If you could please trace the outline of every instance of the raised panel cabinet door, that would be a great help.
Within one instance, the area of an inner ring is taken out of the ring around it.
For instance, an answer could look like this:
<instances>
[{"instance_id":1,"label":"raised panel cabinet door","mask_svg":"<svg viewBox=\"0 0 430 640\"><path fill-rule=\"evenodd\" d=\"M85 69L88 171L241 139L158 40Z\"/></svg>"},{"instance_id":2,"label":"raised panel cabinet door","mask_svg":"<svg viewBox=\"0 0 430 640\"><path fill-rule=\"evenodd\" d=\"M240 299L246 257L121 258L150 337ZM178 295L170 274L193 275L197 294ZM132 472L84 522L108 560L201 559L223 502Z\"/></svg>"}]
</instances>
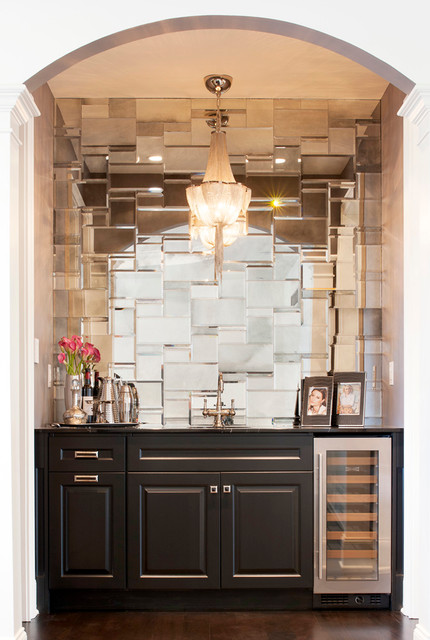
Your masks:
<instances>
[{"instance_id":1,"label":"raised panel cabinet door","mask_svg":"<svg viewBox=\"0 0 430 640\"><path fill-rule=\"evenodd\" d=\"M219 473L128 473L128 588L160 588L164 589L189 588L219 588L220 565L219 544L220 510Z\"/></svg>"},{"instance_id":2,"label":"raised panel cabinet door","mask_svg":"<svg viewBox=\"0 0 430 640\"><path fill-rule=\"evenodd\" d=\"M225 473L221 474L222 562L222 588L270 587L281 588L294 586L304 588L312 586L312 511L313 507L312 484L312 473L281 472L277 473Z\"/></svg>"},{"instance_id":3,"label":"raised panel cabinet door","mask_svg":"<svg viewBox=\"0 0 430 640\"><path fill-rule=\"evenodd\" d=\"M74 589L85 588L125 588L125 475L116 473L95 474L51 473L49 481L50 504L49 509L50 515L49 522L50 556L49 584L50 588Z\"/></svg>"}]
</instances>

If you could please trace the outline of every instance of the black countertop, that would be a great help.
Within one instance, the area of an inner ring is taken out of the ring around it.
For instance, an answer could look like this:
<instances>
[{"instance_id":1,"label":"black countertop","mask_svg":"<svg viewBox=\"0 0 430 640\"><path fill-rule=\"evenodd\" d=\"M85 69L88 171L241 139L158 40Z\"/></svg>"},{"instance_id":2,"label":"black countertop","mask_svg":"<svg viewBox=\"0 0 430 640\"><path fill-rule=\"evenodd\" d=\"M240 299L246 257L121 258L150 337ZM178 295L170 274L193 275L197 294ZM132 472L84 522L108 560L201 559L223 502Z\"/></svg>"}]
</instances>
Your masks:
<instances>
[{"instance_id":1,"label":"black countertop","mask_svg":"<svg viewBox=\"0 0 430 640\"><path fill-rule=\"evenodd\" d=\"M289 427L285 426L275 427L262 427L228 426L221 429L216 429L212 427L166 427L150 425L142 423L134 425L103 424L83 425L73 426L69 425L47 424L35 430L56 434L67 433L98 434L124 434L128 433L141 434L188 434L192 433L207 434L218 434L261 433L309 433L325 435L337 435L360 434L384 435L404 431L399 427L378 426L344 427Z\"/></svg>"}]
</instances>

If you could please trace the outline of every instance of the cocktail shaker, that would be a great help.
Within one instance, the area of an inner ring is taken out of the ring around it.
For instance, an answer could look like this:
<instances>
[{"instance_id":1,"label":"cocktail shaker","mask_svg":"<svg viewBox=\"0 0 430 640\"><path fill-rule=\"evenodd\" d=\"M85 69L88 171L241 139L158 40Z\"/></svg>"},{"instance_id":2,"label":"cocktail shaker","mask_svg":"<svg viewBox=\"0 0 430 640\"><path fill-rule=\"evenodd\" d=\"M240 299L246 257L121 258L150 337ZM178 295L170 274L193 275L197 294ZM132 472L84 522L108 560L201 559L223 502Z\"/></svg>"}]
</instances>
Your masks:
<instances>
[{"instance_id":1,"label":"cocktail shaker","mask_svg":"<svg viewBox=\"0 0 430 640\"><path fill-rule=\"evenodd\" d=\"M120 388L119 391L118 410L119 408L119 423L127 423L131 422L131 418L133 398L132 392L129 384L123 383Z\"/></svg>"}]
</instances>

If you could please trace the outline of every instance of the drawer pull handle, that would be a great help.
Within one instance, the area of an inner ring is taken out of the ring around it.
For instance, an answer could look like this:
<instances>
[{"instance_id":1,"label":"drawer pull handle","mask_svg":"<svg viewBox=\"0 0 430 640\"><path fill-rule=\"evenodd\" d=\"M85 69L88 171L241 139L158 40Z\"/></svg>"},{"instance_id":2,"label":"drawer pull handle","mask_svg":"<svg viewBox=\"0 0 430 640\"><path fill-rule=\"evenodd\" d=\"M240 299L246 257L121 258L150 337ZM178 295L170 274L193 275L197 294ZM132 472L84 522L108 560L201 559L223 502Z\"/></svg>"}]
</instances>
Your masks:
<instances>
[{"instance_id":1,"label":"drawer pull handle","mask_svg":"<svg viewBox=\"0 0 430 640\"><path fill-rule=\"evenodd\" d=\"M74 454L75 459L98 459L99 455L99 451L97 450L88 450L86 451L75 451L75 456Z\"/></svg>"},{"instance_id":2,"label":"drawer pull handle","mask_svg":"<svg viewBox=\"0 0 430 640\"><path fill-rule=\"evenodd\" d=\"M231 493L231 485L223 485L223 493L227 494Z\"/></svg>"},{"instance_id":3,"label":"drawer pull handle","mask_svg":"<svg viewBox=\"0 0 430 640\"><path fill-rule=\"evenodd\" d=\"M97 483L98 483L98 475L75 475L74 478L74 482Z\"/></svg>"},{"instance_id":4,"label":"drawer pull handle","mask_svg":"<svg viewBox=\"0 0 430 640\"><path fill-rule=\"evenodd\" d=\"M218 492L218 486L215 485L211 485L210 488L210 493L213 494L217 494Z\"/></svg>"}]
</instances>

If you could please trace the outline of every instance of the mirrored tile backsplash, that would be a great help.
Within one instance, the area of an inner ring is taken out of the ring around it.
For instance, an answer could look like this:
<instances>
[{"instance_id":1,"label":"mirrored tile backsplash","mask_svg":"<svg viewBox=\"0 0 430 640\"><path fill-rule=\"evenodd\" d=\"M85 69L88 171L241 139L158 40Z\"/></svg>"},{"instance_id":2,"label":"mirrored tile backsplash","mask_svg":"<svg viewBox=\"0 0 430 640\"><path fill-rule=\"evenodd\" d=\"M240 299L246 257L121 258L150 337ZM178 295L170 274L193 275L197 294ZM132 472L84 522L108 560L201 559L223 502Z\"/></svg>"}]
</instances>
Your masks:
<instances>
[{"instance_id":1,"label":"mirrored tile backsplash","mask_svg":"<svg viewBox=\"0 0 430 640\"><path fill-rule=\"evenodd\" d=\"M200 181L207 165L210 131L205 121L215 109L213 99L57 99L55 139L54 284L54 344L64 335L83 334L101 350L100 374L116 374L137 384L141 404L140 421L165 426L210 425L201 414L205 395L210 407L215 405L218 373L224 373L223 403L236 402L235 424L259 427L291 423L295 409L297 387L304 376L323 375L328 371L366 371L366 424L381 425L381 361L382 357L380 105L378 101L222 99L221 106L228 116L227 145L235 178L253 189L248 215L249 233L224 249L223 283L214 282L214 256L189 234L185 188ZM56 419L60 419L64 410L61 381L64 371L56 368ZM155 154L163 159L153 162L149 158Z\"/></svg>"}]
</instances>

